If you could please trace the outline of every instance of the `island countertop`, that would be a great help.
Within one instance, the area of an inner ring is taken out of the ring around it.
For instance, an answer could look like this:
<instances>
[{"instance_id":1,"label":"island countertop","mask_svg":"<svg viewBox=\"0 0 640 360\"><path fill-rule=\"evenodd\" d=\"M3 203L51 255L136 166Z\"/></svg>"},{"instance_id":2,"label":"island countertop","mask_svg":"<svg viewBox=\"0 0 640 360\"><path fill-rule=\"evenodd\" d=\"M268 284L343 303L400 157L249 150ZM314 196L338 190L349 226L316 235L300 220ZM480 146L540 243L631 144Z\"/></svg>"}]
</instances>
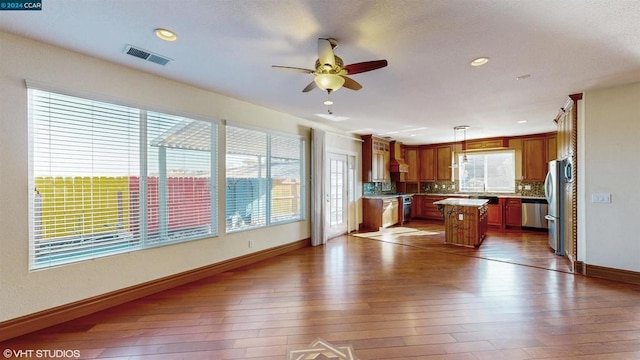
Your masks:
<instances>
[{"instance_id":1,"label":"island countertop","mask_svg":"<svg viewBox=\"0 0 640 360\"><path fill-rule=\"evenodd\" d=\"M487 203L489 201L486 199L478 199L458 198L449 198L437 201L432 204L439 205L447 205L458 206L477 207L481 206Z\"/></svg>"}]
</instances>

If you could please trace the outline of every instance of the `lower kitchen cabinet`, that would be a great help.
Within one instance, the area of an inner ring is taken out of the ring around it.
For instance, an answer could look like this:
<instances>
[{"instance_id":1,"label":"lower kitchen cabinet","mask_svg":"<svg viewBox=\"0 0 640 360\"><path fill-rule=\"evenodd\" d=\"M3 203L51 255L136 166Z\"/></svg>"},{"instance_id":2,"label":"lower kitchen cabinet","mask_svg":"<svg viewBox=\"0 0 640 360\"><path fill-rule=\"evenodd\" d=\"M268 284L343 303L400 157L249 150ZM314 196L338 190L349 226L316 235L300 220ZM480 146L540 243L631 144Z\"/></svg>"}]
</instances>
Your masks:
<instances>
[{"instance_id":1,"label":"lower kitchen cabinet","mask_svg":"<svg viewBox=\"0 0 640 360\"><path fill-rule=\"evenodd\" d=\"M437 220L443 220L442 213L438 209L437 205L434 205L433 202L443 200L448 197L443 196L431 195L422 195L418 194L413 196L413 201L412 206L415 204L415 207L412 207L412 211L413 211L412 216L416 218L428 219Z\"/></svg>"},{"instance_id":2,"label":"lower kitchen cabinet","mask_svg":"<svg viewBox=\"0 0 640 360\"><path fill-rule=\"evenodd\" d=\"M368 230L377 231L381 228L385 228L397 224L399 220L399 202L397 197L391 197L387 198L363 198L363 221L361 229Z\"/></svg>"},{"instance_id":3,"label":"lower kitchen cabinet","mask_svg":"<svg viewBox=\"0 0 640 360\"><path fill-rule=\"evenodd\" d=\"M522 227L522 206L520 198L506 198L505 201L505 225L508 227Z\"/></svg>"},{"instance_id":4,"label":"lower kitchen cabinet","mask_svg":"<svg viewBox=\"0 0 640 360\"><path fill-rule=\"evenodd\" d=\"M498 204L489 204L487 207L487 225L494 226L503 227L503 206L502 199L500 199Z\"/></svg>"}]
</instances>

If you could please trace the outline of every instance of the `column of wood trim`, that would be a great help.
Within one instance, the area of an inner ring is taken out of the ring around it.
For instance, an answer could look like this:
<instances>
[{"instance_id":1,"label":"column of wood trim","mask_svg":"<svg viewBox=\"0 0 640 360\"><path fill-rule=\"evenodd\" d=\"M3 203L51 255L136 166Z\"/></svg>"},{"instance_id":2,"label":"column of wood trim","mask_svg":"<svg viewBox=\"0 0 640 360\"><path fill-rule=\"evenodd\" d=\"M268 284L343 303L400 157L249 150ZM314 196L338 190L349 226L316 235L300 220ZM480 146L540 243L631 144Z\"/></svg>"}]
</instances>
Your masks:
<instances>
[{"instance_id":1,"label":"column of wood trim","mask_svg":"<svg viewBox=\"0 0 640 360\"><path fill-rule=\"evenodd\" d=\"M56 307L2 322L0 322L0 342L12 338L87 315L146 296L195 281L220 273L244 266L311 245L309 238L235 258L148 282Z\"/></svg>"},{"instance_id":2,"label":"column of wood trim","mask_svg":"<svg viewBox=\"0 0 640 360\"><path fill-rule=\"evenodd\" d=\"M573 179L572 194L572 231L573 253L568 255L571 259L572 267L574 272L576 271L577 251L577 245L578 209L577 203L578 201L578 192L579 180L577 175L578 169L578 151L577 147L578 139L577 132L578 134L578 100L582 100L583 93L569 95L569 96L573 103L574 111L572 111L571 119L572 123L571 144L571 149L573 161L572 172Z\"/></svg>"}]
</instances>

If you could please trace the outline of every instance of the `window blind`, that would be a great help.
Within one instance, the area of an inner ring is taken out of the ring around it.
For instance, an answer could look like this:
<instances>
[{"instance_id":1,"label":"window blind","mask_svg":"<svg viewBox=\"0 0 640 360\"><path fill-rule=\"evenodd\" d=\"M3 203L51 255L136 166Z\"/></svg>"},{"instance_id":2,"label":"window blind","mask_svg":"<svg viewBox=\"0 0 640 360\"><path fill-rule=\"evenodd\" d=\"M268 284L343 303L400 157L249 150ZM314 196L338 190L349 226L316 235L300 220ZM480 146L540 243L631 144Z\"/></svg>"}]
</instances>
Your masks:
<instances>
[{"instance_id":1,"label":"window blind","mask_svg":"<svg viewBox=\"0 0 640 360\"><path fill-rule=\"evenodd\" d=\"M301 198L300 194L301 176L303 150L300 139L277 135L271 135L271 155L270 159L271 177L271 222L289 221L295 219L300 219L302 214L301 209Z\"/></svg>"},{"instance_id":2,"label":"window blind","mask_svg":"<svg viewBox=\"0 0 640 360\"><path fill-rule=\"evenodd\" d=\"M302 219L304 206L301 197L304 143L301 138L270 133L265 131L231 126L226 126L226 230L230 232L269 225L274 223Z\"/></svg>"},{"instance_id":3,"label":"window blind","mask_svg":"<svg viewBox=\"0 0 640 360\"><path fill-rule=\"evenodd\" d=\"M210 179L216 179L212 175L211 157L217 147L211 145L205 149L185 149L185 143L194 144L184 140L185 134L176 130L190 126L200 129L199 135L206 134L209 145L215 144L216 125L207 122L148 112L143 110L29 88L30 164L32 187L30 206L30 268L41 268L118 253L136 250L163 242L187 240L199 236L216 234L211 207L215 198ZM150 140L164 138L169 139L163 143ZM184 142L177 147L171 139Z\"/></svg>"}]
</instances>

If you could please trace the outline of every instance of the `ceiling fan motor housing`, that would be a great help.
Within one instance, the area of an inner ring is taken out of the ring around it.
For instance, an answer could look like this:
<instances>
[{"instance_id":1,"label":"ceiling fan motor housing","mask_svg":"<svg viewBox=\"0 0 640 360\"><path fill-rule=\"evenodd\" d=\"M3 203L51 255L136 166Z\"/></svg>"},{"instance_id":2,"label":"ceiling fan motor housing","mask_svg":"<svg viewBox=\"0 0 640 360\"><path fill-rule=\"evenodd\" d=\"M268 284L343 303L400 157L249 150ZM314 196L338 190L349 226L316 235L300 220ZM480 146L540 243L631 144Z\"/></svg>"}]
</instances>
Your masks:
<instances>
[{"instance_id":1,"label":"ceiling fan motor housing","mask_svg":"<svg viewBox=\"0 0 640 360\"><path fill-rule=\"evenodd\" d=\"M343 60L338 56L334 56L335 60L335 64L333 67L329 64L321 64L318 58L316 61L315 66L316 70L315 73L316 75L327 74L335 74L344 75L348 72L343 68L344 65Z\"/></svg>"}]
</instances>

